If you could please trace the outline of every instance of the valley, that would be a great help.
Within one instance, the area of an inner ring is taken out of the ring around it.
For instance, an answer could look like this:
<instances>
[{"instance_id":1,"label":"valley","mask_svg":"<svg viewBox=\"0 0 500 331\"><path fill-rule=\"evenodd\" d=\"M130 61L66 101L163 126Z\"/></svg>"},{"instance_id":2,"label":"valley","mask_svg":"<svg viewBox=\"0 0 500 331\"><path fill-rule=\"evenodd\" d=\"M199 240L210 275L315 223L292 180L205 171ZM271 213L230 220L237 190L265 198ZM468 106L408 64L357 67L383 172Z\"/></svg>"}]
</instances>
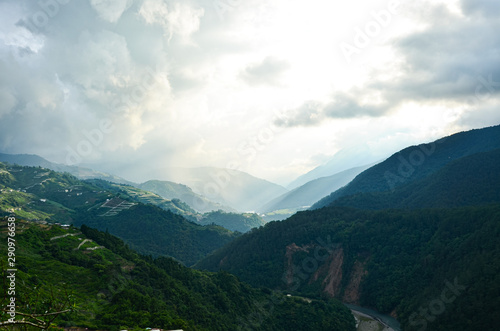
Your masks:
<instances>
[{"instance_id":1,"label":"valley","mask_svg":"<svg viewBox=\"0 0 500 331\"><path fill-rule=\"evenodd\" d=\"M197 183L196 190L165 177L138 184L99 173L85 179L39 166L28 166L0 162L0 204L2 216L18 218L19 277L23 282L22 293L30 293L32 287L40 285L39 295L47 296L51 287L62 289L62 283L70 284L73 301L78 308L70 314L60 313L59 325L112 329L111 325L142 329L154 326L199 330L231 330L235 329L286 330L301 325L300 330L331 330L335 324L339 330L419 330L424 326L430 330L459 329L465 330L490 329L499 322L495 316L500 296L500 247L497 239L500 234L500 130L500 126L460 133L426 144L406 148L375 165L357 167L311 181L290 191L240 173L225 183L224 199L208 199L199 192L213 181L212 168L204 168L199 175L192 169L183 175L186 182ZM243 205L236 202L260 191L267 192ZM35 317L43 305L37 302L33 311L26 316ZM236 206L255 209L263 213L244 212ZM49 264L53 271L39 265L41 260ZM50 300L66 302L59 294ZM41 159L23 156L23 162ZM20 299L27 303L30 294ZM74 275L63 280L68 271Z\"/></svg>"}]
</instances>

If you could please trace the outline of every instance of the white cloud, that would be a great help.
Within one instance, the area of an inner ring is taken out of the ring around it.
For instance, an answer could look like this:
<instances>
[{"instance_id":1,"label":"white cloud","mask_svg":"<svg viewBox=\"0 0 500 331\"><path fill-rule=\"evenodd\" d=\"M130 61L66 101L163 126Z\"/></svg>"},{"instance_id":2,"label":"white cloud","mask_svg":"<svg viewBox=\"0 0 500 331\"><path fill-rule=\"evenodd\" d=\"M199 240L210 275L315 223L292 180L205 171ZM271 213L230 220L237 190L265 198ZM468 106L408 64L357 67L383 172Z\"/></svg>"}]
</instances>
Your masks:
<instances>
[{"instance_id":1,"label":"white cloud","mask_svg":"<svg viewBox=\"0 0 500 331\"><path fill-rule=\"evenodd\" d=\"M174 35L178 35L183 42L189 42L189 37L194 33L199 30L200 24L200 20L204 14L204 9L200 8L194 8L184 3L178 2L171 4L167 4L166 2L153 0L145 0L139 11L139 15L149 24L158 24L164 28L168 41L172 39Z\"/></svg>"},{"instance_id":2,"label":"white cloud","mask_svg":"<svg viewBox=\"0 0 500 331\"><path fill-rule=\"evenodd\" d=\"M100 18L104 20L112 23L116 23L120 18L125 11L133 4L133 0L90 0L91 5L98 14Z\"/></svg>"},{"instance_id":3,"label":"white cloud","mask_svg":"<svg viewBox=\"0 0 500 331\"><path fill-rule=\"evenodd\" d=\"M381 154L405 143L414 143L478 125L493 124L499 120L494 111L500 97L500 72L497 65L500 46L498 17L488 14L497 10L496 2L471 0L410 2L401 0L400 11L348 66L338 46L343 41L351 43L357 27L363 28L374 19L371 13L386 10L389 0L348 2L281 0L227 1L230 6L221 19L210 0L72 1L60 6L42 27L30 30L28 22L36 15L43 15L45 9L33 0L3 0L0 5L0 147L3 152L40 154L55 161L65 162L68 147L75 149L108 119L115 129L105 134L81 162L100 162L142 160L150 166L226 166L229 161L237 159L245 170L270 179L278 178L283 182L320 162L314 155L331 155L348 145L366 144ZM285 112L286 116L274 116L275 109ZM246 143L246 153L237 149ZM490 78L494 85L485 84Z\"/></svg>"}]
</instances>

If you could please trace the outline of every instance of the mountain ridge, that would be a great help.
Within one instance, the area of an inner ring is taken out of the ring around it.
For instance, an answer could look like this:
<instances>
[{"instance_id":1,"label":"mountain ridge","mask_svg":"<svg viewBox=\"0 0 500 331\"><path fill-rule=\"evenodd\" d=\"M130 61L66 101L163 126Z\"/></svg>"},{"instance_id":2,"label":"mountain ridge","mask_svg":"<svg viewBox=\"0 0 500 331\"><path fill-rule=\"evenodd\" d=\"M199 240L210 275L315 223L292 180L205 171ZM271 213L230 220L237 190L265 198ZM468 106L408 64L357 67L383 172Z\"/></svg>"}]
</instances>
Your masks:
<instances>
[{"instance_id":1,"label":"mountain ridge","mask_svg":"<svg viewBox=\"0 0 500 331\"><path fill-rule=\"evenodd\" d=\"M459 158L481 152L493 150L500 146L500 125L460 132L439 139L433 142L408 147L394 154L384 161L362 172L347 185L325 197L312 206L312 210L329 205L338 198L359 193L381 192L388 191L417 179L422 178L435 172L450 162Z\"/></svg>"},{"instance_id":2,"label":"mountain ridge","mask_svg":"<svg viewBox=\"0 0 500 331\"><path fill-rule=\"evenodd\" d=\"M256 211L266 202L282 194L287 192L287 189L279 185L238 170L212 167L200 167L196 168L168 168L152 171L149 176L161 181L171 181L183 184L189 186L195 193L203 196L211 200L230 207L241 212L245 212Z\"/></svg>"}]
</instances>

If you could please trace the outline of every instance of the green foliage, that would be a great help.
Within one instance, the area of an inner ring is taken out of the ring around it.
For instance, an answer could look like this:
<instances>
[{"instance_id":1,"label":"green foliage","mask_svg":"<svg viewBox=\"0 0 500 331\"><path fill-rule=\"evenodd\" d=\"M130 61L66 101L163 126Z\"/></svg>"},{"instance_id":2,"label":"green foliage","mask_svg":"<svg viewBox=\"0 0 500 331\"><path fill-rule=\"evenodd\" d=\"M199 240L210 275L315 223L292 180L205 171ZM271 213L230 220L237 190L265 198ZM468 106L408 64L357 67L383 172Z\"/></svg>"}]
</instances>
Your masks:
<instances>
[{"instance_id":1,"label":"green foliage","mask_svg":"<svg viewBox=\"0 0 500 331\"><path fill-rule=\"evenodd\" d=\"M81 234L76 228L64 229L58 226L42 226L19 220L17 233L18 293L18 313L38 313L66 307L71 307L69 312L58 315L54 325L80 327L107 330L158 328L167 329L202 330L236 330L243 327L251 317L263 314L260 303L272 301L270 291L257 290L240 281L234 276L225 272L214 273L202 272L184 267L178 262L170 258L163 257L155 259L149 256L141 256L129 248L121 239L85 226L81 227ZM335 302L309 304L303 301L288 304L283 295L277 295L271 311L264 313L266 321L262 330L290 330L292 315L302 330L354 330L353 318L344 307ZM5 223L1 223L0 249L5 252ZM7 287L3 283L0 292L3 298ZM90 246L80 245L84 241ZM306 320L314 323L307 325ZM1 320L6 316L2 313Z\"/></svg>"},{"instance_id":2,"label":"green foliage","mask_svg":"<svg viewBox=\"0 0 500 331\"><path fill-rule=\"evenodd\" d=\"M238 235L226 229L216 226L202 226L186 221L183 217L161 209L155 206L138 204L113 216L101 217L99 210L81 211L80 216L74 224L79 225L84 224L102 231L109 229L111 233L121 238L133 248L142 254L155 256L167 255L175 258L189 266L193 264L214 250L233 240Z\"/></svg>"},{"instance_id":3,"label":"green foliage","mask_svg":"<svg viewBox=\"0 0 500 331\"><path fill-rule=\"evenodd\" d=\"M151 204L159 207L162 209L167 210L180 215L191 221L196 221L198 213L188 205L178 199L165 199L158 195L130 185L115 183L100 179L91 179L85 181L103 189L119 194L123 199L128 199L146 204Z\"/></svg>"},{"instance_id":4,"label":"green foliage","mask_svg":"<svg viewBox=\"0 0 500 331\"><path fill-rule=\"evenodd\" d=\"M393 155L386 160L370 168L359 175L346 186L334 192L313 205L315 209L327 206L339 198L361 193L384 192L426 177L435 173L451 162L474 154L492 151L498 149L500 145L500 125L487 128L458 133L438 140L432 143L408 147Z\"/></svg>"},{"instance_id":5,"label":"green foliage","mask_svg":"<svg viewBox=\"0 0 500 331\"><path fill-rule=\"evenodd\" d=\"M406 208L425 208L471 206L490 204L500 201L500 148L489 152L479 153L453 161L435 173L425 178L401 186L392 191L384 192L360 193L352 196L342 197L334 201L331 205L342 206L347 206L365 209Z\"/></svg>"},{"instance_id":6,"label":"green foliage","mask_svg":"<svg viewBox=\"0 0 500 331\"><path fill-rule=\"evenodd\" d=\"M221 210L217 210L219 211L214 211L204 214L202 220L201 218L200 224L207 225L212 224L219 225L223 227L232 231L237 231L243 233L247 232L253 228L261 226L265 224L264 220L258 215L253 213L240 214L234 213L228 213Z\"/></svg>"},{"instance_id":7,"label":"green foliage","mask_svg":"<svg viewBox=\"0 0 500 331\"><path fill-rule=\"evenodd\" d=\"M165 255L173 257L187 265L191 265L214 250L219 248L239 235L219 226L203 226L193 223L200 214L193 214L189 207L179 200L168 201L153 194L127 185L117 184L101 180L82 181L66 173L58 173L47 169L34 167L13 166L0 163L0 190L1 188L0 206L3 211L13 211L16 215L27 219L80 225L85 224L101 230L107 230L123 239L140 253L155 256ZM192 223L178 214L180 213L191 218ZM127 207L119 207L113 212L112 207L122 204ZM159 207L141 202L155 202Z\"/></svg>"},{"instance_id":8,"label":"green foliage","mask_svg":"<svg viewBox=\"0 0 500 331\"><path fill-rule=\"evenodd\" d=\"M157 194L165 199L172 200L182 201L199 209L198 212L202 213L219 209L229 210L231 208L225 207L218 203L209 200L204 197L193 192L191 188L185 185L175 183L168 181L151 180L138 185L139 188ZM192 214L196 213L193 209Z\"/></svg>"},{"instance_id":9,"label":"green foliage","mask_svg":"<svg viewBox=\"0 0 500 331\"><path fill-rule=\"evenodd\" d=\"M493 329L500 323L498 311L500 288L498 276L500 272L500 205L454 209L365 211L346 208L332 207L300 213L282 222L272 222L238 238L220 250L198 263L196 268L212 270L227 270L253 285L285 290L289 287L283 278L286 273L286 247L294 243L301 248L323 241L344 250L344 261L342 271L343 279L349 279L355 260L364 261L366 274L362 279L359 304L387 313L396 311L403 327L411 329L410 316L440 296L447 283L456 280L467 288L430 324L428 330L441 328L467 330L477 330L476 325L482 325L486 329ZM301 268L304 277L295 290L304 295L311 295L315 288L311 286L312 275L323 267L318 259L318 268ZM309 257L314 259L314 253L311 249L308 253L298 252L293 261L298 266ZM344 290L347 283L343 282L339 296ZM319 287L315 295L321 295Z\"/></svg>"}]
</instances>

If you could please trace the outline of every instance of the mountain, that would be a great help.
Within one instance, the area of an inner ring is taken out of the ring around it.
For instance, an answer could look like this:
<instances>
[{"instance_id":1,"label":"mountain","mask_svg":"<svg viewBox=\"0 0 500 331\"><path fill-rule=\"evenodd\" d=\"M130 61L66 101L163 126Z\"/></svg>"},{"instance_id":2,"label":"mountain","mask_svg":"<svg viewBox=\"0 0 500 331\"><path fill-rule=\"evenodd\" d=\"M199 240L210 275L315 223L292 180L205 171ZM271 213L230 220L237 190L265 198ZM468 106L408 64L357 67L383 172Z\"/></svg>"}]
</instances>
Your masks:
<instances>
[{"instance_id":1,"label":"mountain","mask_svg":"<svg viewBox=\"0 0 500 331\"><path fill-rule=\"evenodd\" d=\"M37 155L27 154L6 154L0 153L0 162L6 162L12 164L17 164L23 166L41 167L53 170L59 172L67 172L81 179L99 178L113 182L124 184L132 185L133 183L120 177L103 172L96 171L91 169L77 166L69 166L51 162Z\"/></svg>"},{"instance_id":2,"label":"mountain","mask_svg":"<svg viewBox=\"0 0 500 331\"><path fill-rule=\"evenodd\" d=\"M150 172L149 176L160 180L171 181L184 184L190 187L195 193L203 196L211 200L243 212L254 211L269 201L287 192L286 188L237 170L208 167L202 167L200 168L169 168ZM193 204L193 208L198 209L205 207L205 202L196 199L193 201L184 201L190 205Z\"/></svg>"},{"instance_id":3,"label":"mountain","mask_svg":"<svg viewBox=\"0 0 500 331\"><path fill-rule=\"evenodd\" d=\"M490 206L447 209L436 209L367 211L338 207L327 207L317 210L300 212L288 219L280 222L271 222L240 237L201 261L195 267L204 270L224 270L255 286L266 286L309 298L329 296L350 303L372 308L395 317L402 325L403 330L459 330L470 331L495 329L500 321L499 307L500 295L500 203Z\"/></svg>"},{"instance_id":4,"label":"mountain","mask_svg":"<svg viewBox=\"0 0 500 331\"><path fill-rule=\"evenodd\" d=\"M431 208L487 205L500 202L500 148L492 151L474 154L452 161L436 172L424 178L416 180L398 187L391 191L383 192L360 193L356 195L341 197L331 203L336 206L348 206L365 209L406 208Z\"/></svg>"},{"instance_id":5,"label":"mountain","mask_svg":"<svg viewBox=\"0 0 500 331\"><path fill-rule=\"evenodd\" d=\"M8 222L0 223L0 250L7 253L9 234L14 232L16 249L15 272L3 270L4 280L15 275L15 295L16 321L20 323L21 318L39 329L144 330L155 328L166 330L238 330L242 329L277 330L338 330L355 331L355 322L348 309L335 300L317 300L310 303L300 298L288 297L277 291L253 288L225 272L212 273L196 271L185 267L172 259L164 257L155 259L140 255L126 246L123 241L109 234L85 226L64 228L56 225L41 225L18 218L8 218ZM1 305L6 307L13 294L6 281L0 284ZM0 315L0 325L5 327L10 317L8 310L1 310ZM17 324L16 328L30 326Z\"/></svg>"},{"instance_id":6,"label":"mountain","mask_svg":"<svg viewBox=\"0 0 500 331\"><path fill-rule=\"evenodd\" d=\"M326 163L317 167L305 174L300 176L289 184L287 185L287 189L292 190L318 178L327 177L337 174L341 172L367 164L376 162L382 158L381 156L375 155L370 150L367 145L363 146L358 146L355 148L349 148L343 149L338 152Z\"/></svg>"},{"instance_id":7,"label":"mountain","mask_svg":"<svg viewBox=\"0 0 500 331\"><path fill-rule=\"evenodd\" d=\"M227 212L235 212L236 210L216 202L211 201L199 194L194 193L191 189L185 185L179 184L172 182L151 180L141 184L137 184L124 179L118 176L84 167L74 166L68 166L51 162L37 155L25 154L4 154L0 153L0 162L4 162L26 166L41 167L53 170L59 172L66 172L71 174L80 179L100 179L119 184L123 184L136 187L143 190L155 193L169 200L176 199L183 201L200 213L204 213L212 211L223 210Z\"/></svg>"},{"instance_id":8,"label":"mountain","mask_svg":"<svg viewBox=\"0 0 500 331\"><path fill-rule=\"evenodd\" d=\"M106 230L122 238L132 247L142 253L155 256L166 255L173 257L189 266L212 251L226 244L238 235L222 227L210 225L202 226L189 221L181 216L153 205L137 202L137 198L129 195L125 190L116 191L93 185L91 182L82 181L67 173L58 173L46 168L18 166L0 163L0 209L26 219L79 225L86 224L102 230Z\"/></svg>"},{"instance_id":9,"label":"mountain","mask_svg":"<svg viewBox=\"0 0 500 331\"><path fill-rule=\"evenodd\" d=\"M133 186L115 183L99 179L88 179L86 182L101 188L112 192L116 194L124 194L126 197L145 204L151 204L160 207L161 209L168 210L185 218L196 223L199 214L188 205L178 199L166 199L156 194Z\"/></svg>"},{"instance_id":10,"label":"mountain","mask_svg":"<svg viewBox=\"0 0 500 331\"><path fill-rule=\"evenodd\" d=\"M351 183L336 192L335 198L327 202L324 207L300 212L281 222L271 222L240 237L198 262L195 267L204 270L225 270L252 284L259 284L310 298L328 296L337 298L345 302L372 308L397 318L404 330L481 330L494 329L500 322L500 240L500 127L492 127L455 134L432 143L409 147L358 175Z\"/></svg>"},{"instance_id":11,"label":"mountain","mask_svg":"<svg viewBox=\"0 0 500 331\"><path fill-rule=\"evenodd\" d=\"M297 211L310 208L313 204L334 191L346 185L360 173L368 168L370 166L363 166L346 170L331 176L319 178L311 181L303 185L288 192L264 205L259 211L263 213L270 213L284 210L288 211L288 214L281 214L283 219L290 216Z\"/></svg>"},{"instance_id":12,"label":"mountain","mask_svg":"<svg viewBox=\"0 0 500 331\"><path fill-rule=\"evenodd\" d=\"M212 211L222 210L228 212L235 212L235 210L229 207L224 206L218 203L213 202L198 194L194 193L192 189L185 185L167 181L151 180L135 186L146 191L155 193L166 199L178 199L185 202L200 213L204 213Z\"/></svg>"},{"instance_id":13,"label":"mountain","mask_svg":"<svg viewBox=\"0 0 500 331\"><path fill-rule=\"evenodd\" d=\"M227 213L223 211L219 210L220 211L214 211L203 214L203 217L199 220L199 224L205 225L209 225L213 224L221 226L232 231L235 231L243 233L247 232L254 228L257 228L261 226L265 225L266 222L258 215L254 213L245 213L241 214L235 213Z\"/></svg>"},{"instance_id":14,"label":"mountain","mask_svg":"<svg viewBox=\"0 0 500 331\"><path fill-rule=\"evenodd\" d=\"M393 155L386 160L368 169L360 174L346 186L334 192L313 205L314 209L327 206L340 197L349 196L359 193L386 192L413 181L424 178L434 173L452 161L477 153L490 151L500 147L500 126L485 128L462 132L440 139L431 143L408 147Z\"/></svg>"},{"instance_id":15,"label":"mountain","mask_svg":"<svg viewBox=\"0 0 500 331\"><path fill-rule=\"evenodd\" d=\"M162 209L167 210L179 215L196 224L203 225L219 225L229 230L244 233L251 230L252 228L264 225L265 221L258 215L254 213L246 213L242 214L229 212L219 209L204 213L199 213L182 201L176 198L170 199L165 199L157 194L128 185L113 183L98 179L86 180L99 187L130 197L136 201L157 206ZM178 192L185 190L192 195L196 195L186 186L169 182L151 181L150 185L144 185L143 188L158 188L156 190L173 187L172 192L164 191L164 195L178 196ZM184 199L190 195L183 195ZM218 206L218 204L213 203L213 206ZM204 199L200 195L199 199Z\"/></svg>"}]
</instances>

